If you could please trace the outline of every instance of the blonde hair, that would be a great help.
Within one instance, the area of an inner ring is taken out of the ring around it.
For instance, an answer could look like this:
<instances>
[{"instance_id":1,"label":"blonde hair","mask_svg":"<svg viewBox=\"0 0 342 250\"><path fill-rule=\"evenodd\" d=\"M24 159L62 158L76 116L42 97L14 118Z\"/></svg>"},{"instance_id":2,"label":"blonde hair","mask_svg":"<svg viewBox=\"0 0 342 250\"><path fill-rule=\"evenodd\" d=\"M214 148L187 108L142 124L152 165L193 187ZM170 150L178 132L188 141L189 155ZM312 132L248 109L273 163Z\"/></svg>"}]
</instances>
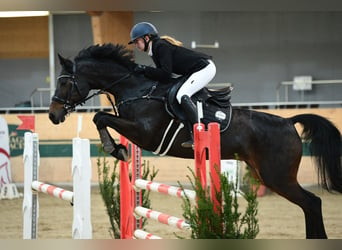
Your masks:
<instances>
[{"instance_id":1,"label":"blonde hair","mask_svg":"<svg viewBox=\"0 0 342 250\"><path fill-rule=\"evenodd\" d=\"M165 36L161 36L160 38L165 40L169 42L174 45L179 46L183 46L183 43L172 37L167 35L163 35Z\"/></svg>"}]
</instances>

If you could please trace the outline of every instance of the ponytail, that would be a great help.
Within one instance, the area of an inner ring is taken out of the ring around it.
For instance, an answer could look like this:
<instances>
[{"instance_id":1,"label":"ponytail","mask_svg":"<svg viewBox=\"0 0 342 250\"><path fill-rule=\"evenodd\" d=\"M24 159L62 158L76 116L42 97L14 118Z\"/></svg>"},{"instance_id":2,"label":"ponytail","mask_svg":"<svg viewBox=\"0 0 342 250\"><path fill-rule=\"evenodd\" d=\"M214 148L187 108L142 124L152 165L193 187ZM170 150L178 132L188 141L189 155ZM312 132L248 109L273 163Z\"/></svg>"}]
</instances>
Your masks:
<instances>
[{"instance_id":1,"label":"ponytail","mask_svg":"<svg viewBox=\"0 0 342 250\"><path fill-rule=\"evenodd\" d=\"M180 41L179 41L172 37L167 35L163 35L165 36L161 36L160 38L165 40L174 45L179 46L183 46L183 43Z\"/></svg>"}]
</instances>

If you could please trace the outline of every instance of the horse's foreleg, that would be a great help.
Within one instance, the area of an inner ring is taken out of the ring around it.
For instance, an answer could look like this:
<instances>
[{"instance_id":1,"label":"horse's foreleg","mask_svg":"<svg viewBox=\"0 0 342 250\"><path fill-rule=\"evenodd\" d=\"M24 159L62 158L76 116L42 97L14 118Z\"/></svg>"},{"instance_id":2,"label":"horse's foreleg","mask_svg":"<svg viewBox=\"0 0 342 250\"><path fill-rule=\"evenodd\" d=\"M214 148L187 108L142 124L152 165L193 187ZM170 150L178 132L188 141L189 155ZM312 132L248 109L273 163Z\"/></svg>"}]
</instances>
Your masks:
<instances>
[{"instance_id":1,"label":"horse's foreleg","mask_svg":"<svg viewBox=\"0 0 342 250\"><path fill-rule=\"evenodd\" d=\"M108 114L104 112L99 112L94 116L93 121L96 125L99 133L101 142L103 147L103 150L119 160L127 161L128 157L128 153L126 147L120 144L116 144L114 140L107 130L108 120L109 119L111 120L116 117L110 114Z\"/></svg>"},{"instance_id":2,"label":"horse's foreleg","mask_svg":"<svg viewBox=\"0 0 342 250\"><path fill-rule=\"evenodd\" d=\"M109 133L107 129L108 128L103 128L99 130L98 130L102 144L103 148L103 150L111 155L116 158L123 161L127 161L128 157L128 155L127 148L121 144L116 144L114 140Z\"/></svg>"}]
</instances>

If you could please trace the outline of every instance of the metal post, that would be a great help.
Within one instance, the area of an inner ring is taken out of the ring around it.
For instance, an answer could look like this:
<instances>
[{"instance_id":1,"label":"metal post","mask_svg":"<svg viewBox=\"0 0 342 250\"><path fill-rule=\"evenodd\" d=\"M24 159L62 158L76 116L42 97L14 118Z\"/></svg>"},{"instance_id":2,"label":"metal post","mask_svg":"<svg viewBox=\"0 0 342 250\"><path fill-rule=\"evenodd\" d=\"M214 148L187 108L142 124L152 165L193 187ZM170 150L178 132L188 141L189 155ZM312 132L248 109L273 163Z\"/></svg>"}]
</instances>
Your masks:
<instances>
[{"instance_id":1,"label":"metal post","mask_svg":"<svg viewBox=\"0 0 342 250\"><path fill-rule=\"evenodd\" d=\"M136 180L141 179L141 150L137 145L133 144L131 144L133 148L132 147L133 157L132 162L134 163L132 166L132 177L133 175L132 182L132 186L135 184ZM132 195L134 199L134 207L141 206L142 204L142 196L141 191L134 191L134 189L132 189ZM138 218L135 218L134 230L143 228L142 227L142 220Z\"/></svg>"},{"instance_id":2,"label":"metal post","mask_svg":"<svg viewBox=\"0 0 342 250\"><path fill-rule=\"evenodd\" d=\"M36 192L32 192L32 223L31 228L32 226L31 235L31 239L37 239L38 216L38 211L39 207L38 200L38 196ZM39 155L38 150L38 134L34 132L32 141L33 147L33 160L32 177L32 181L37 181L38 179L38 159Z\"/></svg>"},{"instance_id":3,"label":"metal post","mask_svg":"<svg viewBox=\"0 0 342 250\"><path fill-rule=\"evenodd\" d=\"M50 11L49 13L49 55L49 69L50 75L49 73L50 79L50 96L51 98L54 94L55 88L55 65L54 46L54 36L53 19L53 15Z\"/></svg>"}]
</instances>

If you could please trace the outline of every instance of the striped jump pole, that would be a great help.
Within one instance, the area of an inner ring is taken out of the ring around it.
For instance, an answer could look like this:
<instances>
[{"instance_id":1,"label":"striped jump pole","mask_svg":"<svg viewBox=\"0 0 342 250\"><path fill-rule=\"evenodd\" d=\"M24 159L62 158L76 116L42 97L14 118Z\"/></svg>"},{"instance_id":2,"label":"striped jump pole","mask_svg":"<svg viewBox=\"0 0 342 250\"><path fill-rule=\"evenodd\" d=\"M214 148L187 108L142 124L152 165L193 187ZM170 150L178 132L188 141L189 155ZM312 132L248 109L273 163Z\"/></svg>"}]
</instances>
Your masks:
<instances>
[{"instance_id":1,"label":"striped jump pole","mask_svg":"<svg viewBox=\"0 0 342 250\"><path fill-rule=\"evenodd\" d=\"M161 237L157 236L142 230L138 229L134 231L134 237L137 239L162 239Z\"/></svg>"},{"instance_id":2,"label":"striped jump pole","mask_svg":"<svg viewBox=\"0 0 342 250\"><path fill-rule=\"evenodd\" d=\"M147 218L152 219L161 223L164 224L175 227L179 229L190 229L190 225L187 223L182 219L163 213L149 209L142 207L135 207L134 212L137 216L141 216Z\"/></svg>"},{"instance_id":3,"label":"striped jump pole","mask_svg":"<svg viewBox=\"0 0 342 250\"><path fill-rule=\"evenodd\" d=\"M23 239L37 239L39 210L38 195L39 192L44 193L57 198L68 201L73 204L73 210L72 237L75 239L92 239L92 230L90 213L91 209L90 205L91 173L90 150L90 143L88 139L73 138L73 152L72 165L73 187L73 192L48 184L38 181L40 160L39 153L39 143L38 134L27 132L25 134L25 144L23 157L24 163L24 190L23 213Z\"/></svg>"},{"instance_id":4,"label":"striped jump pole","mask_svg":"<svg viewBox=\"0 0 342 250\"><path fill-rule=\"evenodd\" d=\"M33 190L47 194L63 200L70 201L68 202L73 203L73 197L74 193L70 191L64 189L48 184L38 181L33 181L32 184L32 190Z\"/></svg>"},{"instance_id":5,"label":"striped jump pole","mask_svg":"<svg viewBox=\"0 0 342 250\"><path fill-rule=\"evenodd\" d=\"M183 189L179 187L171 186L164 184L149 181L141 179L139 179L135 181L135 187L139 189L147 190L164 194L180 198L188 197L190 200L195 201L196 197L196 193L194 190L184 189Z\"/></svg>"}]
</instances>

